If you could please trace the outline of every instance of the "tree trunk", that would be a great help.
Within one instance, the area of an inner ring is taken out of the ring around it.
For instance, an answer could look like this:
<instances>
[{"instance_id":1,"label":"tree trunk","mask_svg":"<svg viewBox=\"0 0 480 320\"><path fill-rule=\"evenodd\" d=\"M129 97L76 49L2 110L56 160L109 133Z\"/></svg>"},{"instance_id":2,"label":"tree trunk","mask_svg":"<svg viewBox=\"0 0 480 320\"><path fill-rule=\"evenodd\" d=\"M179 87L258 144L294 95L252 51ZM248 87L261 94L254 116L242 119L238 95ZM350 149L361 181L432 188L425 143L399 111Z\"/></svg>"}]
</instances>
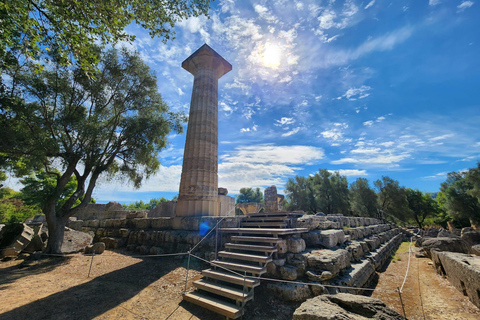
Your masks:
<instances>
[{"instance_id":1,"label":"tree trunk","mask_svg":"<svg viewBox=\"0 0 480 320\"><path fill-rule=\"evenodd\" d=\"M64 237L64 233L66 224L66 219L56 217L54 212L52 217L48 218L53 214L47 214L48 232L48 240L46 248L43 253L54 254L62 254L61 249Z\"/></svg>"}]
</instances>

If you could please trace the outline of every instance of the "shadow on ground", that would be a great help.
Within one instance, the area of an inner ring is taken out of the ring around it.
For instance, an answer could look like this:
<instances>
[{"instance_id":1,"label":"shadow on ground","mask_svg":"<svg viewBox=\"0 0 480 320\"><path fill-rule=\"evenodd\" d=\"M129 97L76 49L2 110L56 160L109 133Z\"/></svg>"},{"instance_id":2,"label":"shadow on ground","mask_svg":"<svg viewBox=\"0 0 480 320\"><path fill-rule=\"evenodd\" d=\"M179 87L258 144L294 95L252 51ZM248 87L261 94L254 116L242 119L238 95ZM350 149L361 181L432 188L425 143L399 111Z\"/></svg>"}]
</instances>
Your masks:
<instances>
[{"instance_id":1,"label":"shadow on ground","mask_svg":"<svg viewBox=\"0 0 480 320\"><path fill-rule=\"evenodd\" d=\"M8 288L10 283L11 284L17 280L25 276L29 276L49 272L62 265L68 263L71 257L66 256L64 257L50 257L41 259L32 257L22 263L13 265L12 266L0 269L0 291Z\"/></svg>"},{"instance_id":2,"label":"shadow on ground","mask_svg":"<svg viewBox=\"0 0 480 320\"><path fill-rule=\"evenodd\" d=\"M142 290L175 268L184 264L184 261L171 258L165 258L161 260L153 259L146 259L136 264L97 277L90 281L54 294L22 306L10 311L0 314L0 320L21 320L28 319L32 320L51 319L91 319L102 314L128 300L135 296Z\"/></svg>"}]
</instances>

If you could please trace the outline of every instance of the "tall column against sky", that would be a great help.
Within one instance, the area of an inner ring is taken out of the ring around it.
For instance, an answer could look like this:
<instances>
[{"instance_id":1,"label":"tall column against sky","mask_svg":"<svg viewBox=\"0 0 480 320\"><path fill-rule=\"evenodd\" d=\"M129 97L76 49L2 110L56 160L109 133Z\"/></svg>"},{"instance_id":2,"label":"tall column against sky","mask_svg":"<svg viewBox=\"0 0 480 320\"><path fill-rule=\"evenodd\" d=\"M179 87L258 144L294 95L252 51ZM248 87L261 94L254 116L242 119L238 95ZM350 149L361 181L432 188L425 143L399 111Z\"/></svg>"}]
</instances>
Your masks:
<instances>
[{"instance_id":1,"label":"tall column against sky","mask_svg":"<svg viewBox=\"0 0 480 320\"><path fill-rule=\"evenodd\" d=\"M176 212L176 216L218 216L218 79L231 70L233 66L206 44L205 44L182 63L182 67L194 76L194 81L189 114L189 120L184 151L183 163L179 194Z\"/></svg>"}]
</instances>

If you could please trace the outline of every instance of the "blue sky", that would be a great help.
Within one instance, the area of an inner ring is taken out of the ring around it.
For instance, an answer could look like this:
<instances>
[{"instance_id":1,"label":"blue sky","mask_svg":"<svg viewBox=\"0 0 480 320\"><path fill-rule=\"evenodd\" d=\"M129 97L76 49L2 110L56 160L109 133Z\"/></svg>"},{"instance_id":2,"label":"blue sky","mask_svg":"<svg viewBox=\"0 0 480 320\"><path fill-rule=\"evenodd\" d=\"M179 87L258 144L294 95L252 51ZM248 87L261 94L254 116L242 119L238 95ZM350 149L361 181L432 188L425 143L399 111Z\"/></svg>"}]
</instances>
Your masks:
<instances>
[{"instance_id":1,"label":"blue sky","mask_svg":"<svg viewBox=\"0 0 480 320\"><path fill-rule=\"evenodd\" d=\"M282 191L289 177L310 175L322 168L341 172L351 182L361 176L372 182L387 175L405 186L431 192L437 191L449 172L474 167L480 159L480 2L462 0L358 1L354 0L294 1L249 1L217 0L212 4L210 19L199 17L177 23L176 39L165 44L158 39L151 39L141 27L131 26L127 31L137 36L135 43L126 45L139 51L158 77L159 90L173 110L188 113L193 76L181 68L181 62L203 44L207 43L233 65L233 70L219 80L219 186L228 188L231 195L243 187L264 187L275 185ZM100 202L110 201L129 202L163 196L170 198L178 193L185 135L171 135L169 147L159 155L162 165L158 175L145 182L139 191L123 181L101 181L93 195Z\"/></svg>"}]
</instances>

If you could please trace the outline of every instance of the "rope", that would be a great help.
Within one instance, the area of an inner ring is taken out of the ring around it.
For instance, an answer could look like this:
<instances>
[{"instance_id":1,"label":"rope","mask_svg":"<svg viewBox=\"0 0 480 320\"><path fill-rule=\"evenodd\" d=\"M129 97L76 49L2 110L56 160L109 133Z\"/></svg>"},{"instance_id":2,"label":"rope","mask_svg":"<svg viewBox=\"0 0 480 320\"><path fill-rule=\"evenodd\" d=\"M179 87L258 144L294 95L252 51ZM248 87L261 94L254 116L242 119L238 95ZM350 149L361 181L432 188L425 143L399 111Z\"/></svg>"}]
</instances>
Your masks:
<instances>
[{"instance_id":1,"label":"rope","mask_svg":"<svg viewBox=\"0 0 480 320\"><path fill-rule=\"evenodd\" d=\"M275 282L293 283L294 284L314 286L328 287L332 288L349 289L367 291L391 291L395 292L395 290L379 289L364 288L360 287L355 287L335 285L331 285L315 283L308 283L296 281L283 280L270 278L261 277L247 276L239 273L232 270L216 264L214 262L208 261L204 259L192 254L192 256L200 260L220 268L230 272L241 277L243 277L256 280L256 279Z\"/></svg>"}]
</instances>

